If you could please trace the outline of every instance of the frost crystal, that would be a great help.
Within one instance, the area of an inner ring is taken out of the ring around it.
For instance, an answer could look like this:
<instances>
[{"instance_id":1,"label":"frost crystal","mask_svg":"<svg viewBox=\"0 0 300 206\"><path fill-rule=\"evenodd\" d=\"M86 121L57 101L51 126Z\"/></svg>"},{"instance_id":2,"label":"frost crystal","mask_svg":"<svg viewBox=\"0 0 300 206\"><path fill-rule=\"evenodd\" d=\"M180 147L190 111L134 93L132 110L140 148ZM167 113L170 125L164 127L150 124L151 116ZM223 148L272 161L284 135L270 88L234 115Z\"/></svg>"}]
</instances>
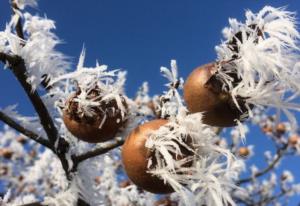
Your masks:
<instances>
[{"instance_id":1,"label":"frost crystal","mask_svg":"<svg viewBox=\"0 0 300 206\"><path fill-rule=\"evenodd\" d=\"M171 116L176 116L177 113L179 108L183 109L184 108L183 104L182 99L178 91L178 89L182 89L183 85L183 79L178 77L178 70L176 60L171 60L171 69L169 69L165 67L161 67L161 72L163 76L167 78L169 81L169 83L165 85L167 86L169 90L159 97L158 104L158 110L162 118L173 117Z\"/></svg>"},{"instance_id":2,"label":"frost crystal","mask_svg":"<svg viewBox=\"0 0 300 206\"><path fill-rule=\"evenodd\" d=\"M37 0L13 0L13 1L17 6L19 9L23 10L26 6L35 7L37 6Z\"/></svg>"},{"instance_id":3,"label":"frost crystal","mask_svg":"<svg viewBox=\"0 0 300 206\"><path fill-rule=\"evenodd\" d=\"M177 117L151 134L145 145L153 154L154 161L149 161L149 171L171 185L178 194L182 195L184 204L187 205L216 205L235 205L230 195L233 188L237 188L234 183L243 165L240 161L238 161L230 151L215 144L216 136L210 128L202 123L202 114L185 115L185 112L181 112ZM158 162L154 166L150 162ZM194 199L194 203L189 200Z\"/></svg>"},{"instance_id":4,"label":"frost crystal","mask_svg":"<svg viewBox=\"0 0 300 206\"><path fill-rule=\"evenodd\" d=\"M49 85L55 85L59 83L71 81L76 87L78 95L72 100L78 104L78 114L82 115L93 116L94 114L93 108L101 106L102 102L108 103L113 99L116 103L118 108L121 112L122 118L124 118L127 111L124 104L124 100L125 96L123 90L124 85L126 78L126 72L117 70L107 71L107 65L99 65L98 61L95 68L90 68L84 67L85 51L83 48L76 70L52 79L49 83ZM95 97L91 98L88 96L93 92L95 92ZM64 96L61 98L66 98L64 93Z\"/></svg>"},{"instance_id":5,"label":"frost crystal","mask_svg":"<svg viewBox=\"0 0 300 206\"><path fill-rule=\"evenodd\" d=\"M282 8L277 9L266 5L262 10L255 14L250 11L246 11L246 23L239 22L235 19L229 19L230 27L226 27L223 31L225 41L215 48L218 54L218 61L222 64L218 70L217 75L227 86L223 88L232 94L233 99L238 107L238 99L243 99L248 108L251 105L258 105L274 107L283 111L293 124L294 128L296 127L296 122L295 118L289 110L292 109L300 111L300 106L294 101L299 94L300 88L297 81L300 77L300 69L299 64L296 64L299 59L299 39L300 35L296 28L294 13L286 11Z\"/></svg>"}]
</instances>

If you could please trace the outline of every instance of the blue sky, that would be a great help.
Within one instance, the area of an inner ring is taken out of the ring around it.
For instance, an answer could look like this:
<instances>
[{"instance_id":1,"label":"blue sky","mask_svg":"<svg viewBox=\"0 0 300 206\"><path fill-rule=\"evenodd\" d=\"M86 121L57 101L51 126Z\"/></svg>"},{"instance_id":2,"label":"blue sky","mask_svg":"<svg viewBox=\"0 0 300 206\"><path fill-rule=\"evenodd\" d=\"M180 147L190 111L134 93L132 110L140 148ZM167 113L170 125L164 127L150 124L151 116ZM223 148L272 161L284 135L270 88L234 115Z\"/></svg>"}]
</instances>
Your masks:
<instances>
[{"instance_id":1,"label":"blue sky","mask_svg":"<svg viewBox=\"0 0 300 206\"><path fill-rule=\"evenodd\" d=\"M256 12L265 5L270 5L275 7L288 6L288 10L300 13L300 1L271 0L267 1L245 0L212 0L208 1L192 0L118 0L47 0L39 0L39 8L29 10L33 13L38 13L56 21L57 30L56 34L65 42L57 48L70 57L75 66L84 44L87 50L86 66L94 66L96 59L114 69L122 68L128 71L128 77L126 85L126 90L129 96L133 96L137 88L145 81L149 82L151 94L162 93L165 80L160 74L160 66L169 66L171 59L176 59L179 67L179 74L185 78L197 66L213 61L217 57L214 48L221 41L221 29L228 24L228 18L233 17L243 21L245 9L250 9ZM0 70L0 91L1 95L0 107L4 107L10 104L18 103L20 111L24 114L32 114L32 110L20 87L11 73L5 70ZM262 136L260 131L256 129L248 139L246 143L259 145L257 153L262 154L264 146L270 143ZM0 0L0 29L2 30L9 19L10 12L8 0ZM299 170L299 157L286 165L293 170ZM296 178L300 182L300 174ZM299 202L300 198L296 198Z\"/></svg>"}]
</instances>

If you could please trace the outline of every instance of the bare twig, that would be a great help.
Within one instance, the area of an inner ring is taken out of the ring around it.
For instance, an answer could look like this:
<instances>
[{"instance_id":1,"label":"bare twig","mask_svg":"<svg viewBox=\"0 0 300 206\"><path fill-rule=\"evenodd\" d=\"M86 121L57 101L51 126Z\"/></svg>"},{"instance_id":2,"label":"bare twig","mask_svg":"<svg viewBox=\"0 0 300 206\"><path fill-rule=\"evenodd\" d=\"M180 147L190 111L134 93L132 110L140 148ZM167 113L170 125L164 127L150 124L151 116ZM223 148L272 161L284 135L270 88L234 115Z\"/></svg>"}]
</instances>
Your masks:
<instances>
[{"instance_id":1,"label":"bare twig","mask_svg":"<svg viewBox=\"0 0 300 206\"><path fill-rule=\"evenodd\" d=\"M27 129L19 124L7 115L4 113L0 111L0 120L7 124L8 125L24 135L48 148L52 149L52 146L48 140Z\"/></svg>"},{"instance_id":2,"label":"bare twig","mask_svg":"<svg viewBox=\"0 0 300 206\"><path fill-rule=\"evenodd\" d=\"M72 157L73 161L73 163L77 165L81 162L85 160L102 154L106 153L111 150L122 145L123 145L124 142L125 141L120 139L113 142L102 147L97 148L91 151L86 152L86 153L75 156Z\"/></svg>"},{"instance_id":3,"label":"bare twig","mask_svg":"<svg viewBox=\"0 0 300 206\"><path fill-rule=\"evenodd\" d=\"M288 144L285 144L282 148L278 149L276 153L277 156L276 157L267 167L258 172L254 174L254 177L250 177L242 179L237 182L238 185L249 182L253 180L253 178L256 178L261 176L267 173L272 170L281 159L284 155L288 148Z\"/></svg>"}]
</instances>

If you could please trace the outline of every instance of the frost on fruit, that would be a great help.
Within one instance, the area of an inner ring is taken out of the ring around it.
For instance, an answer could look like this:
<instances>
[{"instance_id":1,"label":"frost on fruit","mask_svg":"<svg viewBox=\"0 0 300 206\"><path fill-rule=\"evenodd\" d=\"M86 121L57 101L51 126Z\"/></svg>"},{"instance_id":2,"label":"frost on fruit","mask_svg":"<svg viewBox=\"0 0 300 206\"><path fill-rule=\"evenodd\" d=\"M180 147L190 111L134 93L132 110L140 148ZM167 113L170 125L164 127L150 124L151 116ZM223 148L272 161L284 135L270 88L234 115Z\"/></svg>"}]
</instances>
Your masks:
<instances>
[{"instance_id":1,"label":"frost on fruit","mask_svg":"<svg viewBox=\"0 0 300 206\"><path fill-rule=\"evenodd\" d=\"M237 99L241 98L245 100L246 105L249 109L249 115L252 115L250 105L257 105L261 106L272 107L284 112L296 129L296 119L290 110L300 110L300 106L296 101L300 88L298 82L300 78L300 71L298 53L299 55L299 39L300 35L296 28L295 13L287 11L283 8L275 8L267 6L257 13L250 12L250 10L246 11L246 20L244 24L235 19L229 19L230 26L223 29L224 41L215 48L218 54L218 60L224 64L218 68L217 77L225 83L224 90L230 92L237 107L239 107ZM232 77L232 73L236 74L238 81L234 81Z\"/></svg>"},{"instance_id":2,"label":"frost on fruit","mask_svg":"<svg viewBox=\"0 0 300 206\"><path fill-rule=\"evenodd\" d=\"M243 167L243 163L236 159L230 151L215 144L216 136L210 128L201 122L201 113L189 115L179 114L176 119L163 126L159 130L152 132L147 141L145 146L154 153L154 157L149 160L149 172L157 176L172 186L175 191L183 197L182 201L187 205L193 205L197 203L208 205L234 205L233 201L229 195L233 188L238 189L233 182L237 179L239 173ZM181 152L183 149L190 151L189 155L185 155ZM174 158L174 156L182 156L185 158ZM192 196L195 202L189 202ZM152 162L156 163L153 168Z\"/></svg>"},{"instance_id":3,"label":"frost on fruit","mask_svg":"<svg viewBox=\"0 0 300 206\"><path fill-rule=\"evenodd\" d=\"M169 119L169 123L160 127L158 130L152 132L146 142L145 146L151 151L152 155L148 162L149 172L158 177L173 187L173 188L181 198L182 204L189 205L236 205L231 198L230 193L233 189L238 189L234 183L243 167L243 165L229 150L215 144L217 137L210 127L202 123L202 114L199 113L187 115L186 109L183 105L177 89L173 87L169 87L169 91L164 94L170 100L167 105L163 105L162 108L168 111ZM173 64L172 72L166 69L163 70L170 81L170 86L177 78L177 71ZM181 151L186 151L185 154Z\"/></svg>"},{"instance_id":4,"label":"frost on fruit","mask_svg":"<svg viewBox=\"0 0 300 206\"><path fill-rule=\"evenodd\" d=\"M189 205L196 206L200 205L233 206L237 204L233 200L247 200L253 194L257 194L263 191L264 199L270 199L278 190L277 183L287 192L286 196L300 193L300 184L294 184L294 177L290 171L283 171L281 176L271 174L269 178L261 179L254 176L262 170L253 164L249 175L252 181L242 189L235 184L244 166L243 161L234 156L241 143L240 141L250 130L239 122L235 128L231 130L231 143L215 134L212 127L202 124L202 113L188 114L179 91L183 85L183 81L178 75L176 61L172 60L170 69L162 67L161 72L168 80L167 89L161 96L149 97L147 83L143 84L134 99L128 98L123 91L127 73L119 70L108 70L106 65L97 63L95 67L84 67L85 49L81 52L77 69L70 71L69 59L54 48L62 41L53 33L56 23L48 18L21 12L27 6L36 6L36 0L15 0L18 9L14 9L15 13L0 34L0 51L12 55L18 55L24 59L28 73L28 81L34 89L38 89L42 82L46 82L47 90L41 98L49 111L58 130L60 138L64 138L69 144L70 150L63 154L69 170L75 165L73 155L79 155L109 146L114 141L120 142L134 128L143 122L155 118L165 118L169 122L151 134L145 146L153 153L148 163L148 172L169 184L176 192L167 197L177 202L179 206ZM275 121L266 121L266 111L264 107L272 107L284 112L289 119L285 133L294 134L289 127L297 124L291 110L299 110L298 97L300 87L298 83L300 75L299 50L299 35L295 25L295 15L281 8L277 9L267 6L257 13L247 11L245 24L233 19L229 20L230 26L224 29L224 41L216 47L219 64L217 76L224 84L224 90L231 94L239 108L237 99L244 98L252 122L260 126L267 125L266 132L278 147L289 141L286 137L271 136L276 125ZM40 201L48 205L75 205L79 197L91 205L130 205L153 206L159 197L142 190L132 183L122 187L119 182L128 180L121 165L119 148L93 158L88 159L78 165L76 172L71 172L72 181L68 181L59 159L48 149L29 139L24 143L16 141L20 135L6 125L0 135L0 146L9 148L13 153L11 161L7 159L0 166L0 182L5 188L12 188L0 200L0 205L19 205ZM93 145L78 141L66 130L61 115L67 99L80 89L80 94L73 99L79 106L76 112L80 115L95 116L93 108L103 102L115 101L122 114L122 120L126 120L126 128L118 133L114 140ZM1 110L5 114L10 116L22 126L43 137L47 135L44 131L37 116L31 117L23 116L16 112L16 106L12 105ZM20 17L24 25L25 41L17 36L14 28ZM275 151L265 153L267 167L279 157ZM300 140L288 146L289 151L300 155ZM95 88L101 89L101 93L92 98L88 97L89 92ZM254 154L252 146L245 146L249 152L247 158ZM57 144L56 140L54 151L58 151ZM276 161L274 166L278 166L281 161ZM126 101L126 106L122 103L123 97Z\"/></svg>"},{"instance_id":5,"label":"frost on fruit","mask_svg":"<svg viewBox=\"0 0 300 206\"><path fill-rule=\"evenodd\" d=\"M92 68L84 67L85 50L83 50L80 57L76 70L65 74L53 79L49 82L49 85L56 85L54 84L65 82L67 86L71 86L68 84L73 84L72 88L75 90L79 90L80 94L73 99L78 103L78 108L77 113L80 115L94 116L93 106L94 107L100 106L101 102L105 102L107 103L113 99L116 103L118 108L120 109L122 118L125 118L125 114L127 113L127 110L123 103L124 95L123 89L126 78L126 72L124 71L114 70L108 71L106 65L99 65L98 61L96 67ZM98 95L91 99L87 98L88 94L95 89L101 91Z\"/></svg>"}]
</instances>

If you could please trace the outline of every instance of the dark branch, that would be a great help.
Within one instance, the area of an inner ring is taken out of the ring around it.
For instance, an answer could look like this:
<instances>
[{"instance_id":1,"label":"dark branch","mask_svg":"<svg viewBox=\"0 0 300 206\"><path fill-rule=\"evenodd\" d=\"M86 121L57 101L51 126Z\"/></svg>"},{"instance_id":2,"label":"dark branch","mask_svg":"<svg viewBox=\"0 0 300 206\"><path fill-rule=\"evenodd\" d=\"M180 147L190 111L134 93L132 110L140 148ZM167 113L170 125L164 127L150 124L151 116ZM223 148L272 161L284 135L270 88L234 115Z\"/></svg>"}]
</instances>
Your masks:
<instances>
[{"instance_id":1,"label":"dark branch","mask_svg":"<svg viewBox=\"0 0 300 206\"><path fill-rule=\"evenodd\" d=\"M24 60L20 57L15 55L13 56L1 53L0 54L0 60L1 60L5 63L9 62L9 67L12 71L22 86L24 90L29 98L39 117L41 123L52 145L54 145L58 135L58 132L50 115L45 105L39 95L37 91L33 89L31 84L27 82L26 68Z\"/></svg>"},{"instance_id":2,"label":"dark branch","mask_svg":"<svg viewBox=\"0 0 300 206\"><path fill-rule=\"evenodd\" d=\"M253 178L256 178L262 176L272 170L281 159L285 153L288 148L288 144L285 144L282 148L278 149L276 153L277 155L275 159L265 168L255 174L254 177L250 177L243 179L239 180L237 183L238 185L249 182L253 180Z\"/></svg>"},{"instance_id":3,"label":"dark branch","mask_svg":"<svg viewBox=\"0 0 300 206\"><path fill-rule=\"evenodd\" d=\"M9 64L9 67L12 71L22 86L25 92L29 98L33 106L39 117L41 124L45 131L50 142L51 147L53 152L57 154L60 160L67 177L70 181L71 177L68 166L68 162L65 156L66 150L62 147L66 146L59 144L63 141L58 142L57 150L54 148L56 140L58 139L58 132L50 115L44 103L40 97L37 91L33 89L31 84L27 82L27 73L25 64L24 60L20 57L16 55L12 56L5 54L0 53L0 57L2 56L5 60L4 62Z\"/></svg>"},{"instance_id":4,"label":"dark branch","mask_svg":"<svg viewBox=\"0 0 300 206\"><path fill-rule=\"evenodd\" d=\"M44 205L40 202L34 202L32 203L31 203L20 205L18 206L46 206Z\"/></svg>"},{"instance_id":5,"label":"dark branch","mask_svg":"<svg viewBox=\"0 0 300 206\"><path fill-rule=\"evenodd\" d=\"M50 143L47 139L45 139L33 132L25 128L19 124L7 115L4 113L0 111L0 120L2 121L19 132L33 140L43 145L48 148L52 149L52 147Z\"/></svg>"},{"instance_id":6,"label":"dark branch","mask_svg":"<svg viewBox=\"0 0 300 206\"><path fill-rule=\"evenodd\" d=\"M15 61L14 57L5 53L1 52L0 53L0 62L1 60L4 64L9 63L13 63Z\"/></svg>"},{"instance_id":7,"label":"dark branch","mask_svg":"<svg viewBox=\"0 0 300 206\"><path fill-rule=\"evenodd\" d=\"M85 160L102 154L106 153L111 150L124 144L124 140L117 140L109 144L102 147L100 147L91 151L86 152L86 153L75 156L72 157L74 164L78 165L81 162Z\"/></svg>"},{"instance_id":8,"label":"dark branch","mask_svg":"<svg viewBox=\"0 0 300 206\"><path fill-rule=\"evenodd\" d=\"M19 17L15 27L17 35L18 35L18 37L22 39L23 40L24 40L23 25L22 27L21 17ZM18 6L17 5L14 0L11 1L11 5L13 12L14 16L16 12L15 11L15 10L19 10Z\"/></svg>"}]
</instances>

